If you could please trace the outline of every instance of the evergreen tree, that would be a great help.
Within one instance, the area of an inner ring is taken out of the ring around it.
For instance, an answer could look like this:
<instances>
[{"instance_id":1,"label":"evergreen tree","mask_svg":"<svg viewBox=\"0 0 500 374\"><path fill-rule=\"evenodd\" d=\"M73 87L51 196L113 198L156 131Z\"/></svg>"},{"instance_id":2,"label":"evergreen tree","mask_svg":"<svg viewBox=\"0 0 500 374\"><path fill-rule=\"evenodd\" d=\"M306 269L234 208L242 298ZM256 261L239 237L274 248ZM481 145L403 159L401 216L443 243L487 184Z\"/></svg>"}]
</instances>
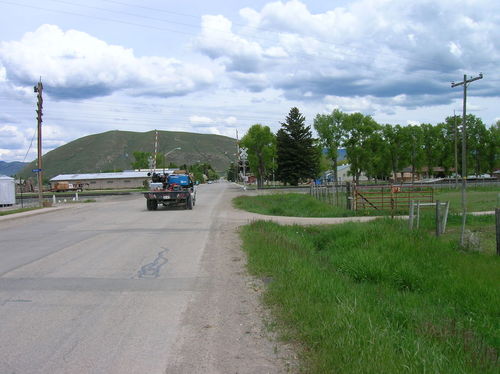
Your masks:
<instances>
[{"instance_id":1,"label":"evergreen tree","mask_svg":"<svg viewBox=\"0 0 500 374\"><path fill-rule=\"evenodd\" d=\"M286 184L298 185L299 181L304 179L317 177L319 170L319 150L314 144L314 140L312 137L311 127L305 125L305 117L300 113L298 108L295 107L290 110L289 114L286 118L286 122L282 123L282 127L277 133L276 141L277 147L277 178Z\"/></svg>"}]
</instances>

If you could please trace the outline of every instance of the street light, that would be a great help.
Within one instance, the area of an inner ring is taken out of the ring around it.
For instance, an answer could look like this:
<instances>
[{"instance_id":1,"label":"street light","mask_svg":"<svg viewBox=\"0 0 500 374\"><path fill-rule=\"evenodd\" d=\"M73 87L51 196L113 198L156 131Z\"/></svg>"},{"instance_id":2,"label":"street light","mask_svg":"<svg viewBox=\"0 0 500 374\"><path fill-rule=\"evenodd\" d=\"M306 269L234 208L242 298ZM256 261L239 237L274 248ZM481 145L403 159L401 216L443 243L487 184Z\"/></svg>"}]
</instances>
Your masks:
<instances>
[{"instance_id":1,"label":"street light","mask_svg":"<svg viewBox=\"0 0 500 374\"><path fill-rule=\"evenodd\" d=\"M166 159L166 155L167 156L171 153L177 150L181 150L181 147L177 147L173 149L164 154L164 168L163 173L165 174Z\"/></svg>"}]
</instances>

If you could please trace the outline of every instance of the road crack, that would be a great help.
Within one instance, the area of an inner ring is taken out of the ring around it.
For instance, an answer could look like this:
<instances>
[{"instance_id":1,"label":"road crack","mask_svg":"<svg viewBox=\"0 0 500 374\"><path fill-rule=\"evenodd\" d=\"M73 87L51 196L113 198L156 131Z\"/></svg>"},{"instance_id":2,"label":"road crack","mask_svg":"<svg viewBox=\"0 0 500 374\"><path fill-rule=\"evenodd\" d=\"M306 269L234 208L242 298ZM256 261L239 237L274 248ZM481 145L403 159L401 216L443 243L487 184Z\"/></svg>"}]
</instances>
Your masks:
<instances>
[{"instance_id":1,"label":"road crack","mask_svg":"<svg viewBox=\"0 0 500 374\"><path fill-rule=\"evenodd\" d=\"M165 248L164 247L163 251L159 252L157 256L154 261L145 265L141 267L137 274L138 278L152 278L154 279L159 277L161 269L168 261L168 260L165 256L169 249Z\"/></svg>"}]
</instances>

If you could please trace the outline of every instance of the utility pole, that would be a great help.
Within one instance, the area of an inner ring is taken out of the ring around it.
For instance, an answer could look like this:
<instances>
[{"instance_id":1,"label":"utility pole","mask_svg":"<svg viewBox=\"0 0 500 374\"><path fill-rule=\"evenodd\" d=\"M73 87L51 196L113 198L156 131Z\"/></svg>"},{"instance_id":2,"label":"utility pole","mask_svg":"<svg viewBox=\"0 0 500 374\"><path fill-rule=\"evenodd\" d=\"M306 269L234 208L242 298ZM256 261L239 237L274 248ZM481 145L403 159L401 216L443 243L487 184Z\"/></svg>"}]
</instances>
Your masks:
<instances>
[{"instance_id":1,"label":"utility pole","mask_svg":"<svg viewBox=\"0 0 500 374\"><path fill-rule=\"evenodd\" d=\"M455 189L458 189L458 133L456 117L455 110L454 111L454 142L455 140L454 149L454 154L455 160L454 158L455 163L454 168L455 166Z\"/></svg>"},{"instance_id":2,"label":"utility pole","mask_svg":"<svg viewBox=\"0 0 500 374\"><path fill-rule=\"evenodd\" d=\"M43 112L42 114L43 102L42 92L43 90L43 85L40 77L40 80L34 88L34 92L37 93L37 111L36 109L37 117L37 122L38 144L38 162L36 172L37 172L38 188L39 205L43 208L43 180L42 176L43 172L42 167L42 134L41 130L42 120Z\"/></svg>"},{"instance_id":3,"label":"utility pole","mask_svg":"<svg viewBox=\"0 0 500 374\"><path fill-rule=\"evenodd\" d=\"M466 108L467 86L472 82L483 78L482 72L478 76L467 79L467 75L465 74L462 82L457 82L459 83L452 82L451 87L453 88L458 86L463 85L463 114L462 137L462 201L462 225L460 243L463 247L465 240L464 239L466 218L466 180L467 176L466 159Z\"/></svg>"},{"instance_id":4,"label":"utility pole","mask_svg":"<svg viewBox=\"0 0 500 374\"><path fill-rule=\"evenodd\" d=\"M155 130L155 138L154 151L153 166L154 172L156 172L157 162L156 163L157 158L158 142L158 132L159 131Z\"/></svg>"},{"instance_id":5,"label":"utility pole","mask_svg":"<svg viewBox=\"0 0 500 374\"><path fill-rule=\"evenodd\" d=\"M237 156L235 181L236 183L239 179L239 175L240 173L239 170L241 157L240 159L239 139L238 136L238 131L236 128L236 146L237 150L236 154Z\"/></svg>"}]
</instances>

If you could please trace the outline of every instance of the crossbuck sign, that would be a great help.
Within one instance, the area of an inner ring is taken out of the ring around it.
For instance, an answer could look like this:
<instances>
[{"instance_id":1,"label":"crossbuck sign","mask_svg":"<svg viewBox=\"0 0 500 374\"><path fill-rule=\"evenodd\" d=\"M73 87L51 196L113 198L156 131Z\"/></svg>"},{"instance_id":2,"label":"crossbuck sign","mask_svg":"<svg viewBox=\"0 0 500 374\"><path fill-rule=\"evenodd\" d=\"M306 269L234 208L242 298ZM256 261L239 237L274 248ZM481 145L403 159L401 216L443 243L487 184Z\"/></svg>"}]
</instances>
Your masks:
<instances>
[{"instance_id":1,"label":"crossbuck sign","mask_svg":"<svg viewBox=\"0 0 500 374\"><path fill-rule=\"evenodd\" d=\"M240 148L240 157L242 160L246 160L248 156L247 151L247 149L245 148Z\"/></svg>"}]
</instances>

